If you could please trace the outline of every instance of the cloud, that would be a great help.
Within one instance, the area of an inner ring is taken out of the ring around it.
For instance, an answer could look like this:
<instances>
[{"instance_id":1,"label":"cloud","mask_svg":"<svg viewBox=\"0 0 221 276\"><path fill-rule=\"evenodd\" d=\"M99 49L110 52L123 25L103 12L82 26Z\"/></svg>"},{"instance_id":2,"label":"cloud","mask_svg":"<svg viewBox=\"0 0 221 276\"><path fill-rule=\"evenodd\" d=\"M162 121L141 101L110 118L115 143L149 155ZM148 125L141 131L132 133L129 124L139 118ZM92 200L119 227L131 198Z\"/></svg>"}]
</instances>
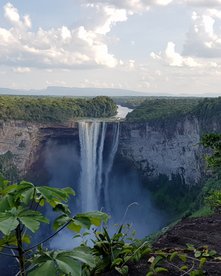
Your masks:
<instances>
[{"instance_id":1,"label":"cloud","mask_svg":"<svg viewBox=\"0 0 221 276\"><path fill-rule=\"evenodd\" d=\"M192 12L190 28L186 35L185 39L181 53L176 52L176 46L174 42L168 42L165 50L157 53L153 51L150 55L153 60L157 61L170 66L171 67L177 67L200 68L212 68L216 70L221 69L221 33L220 29L221 25L221 13L220 9L210 8L202 9L198 11L194 11ZM194 3L203 4L203 1L186 1L186 2L194 4ZM218 3L218 1L213 1L213 4Z\"/></svg>"},{"instance_id":2,"label":"cloud","mask_svg":"<svg viewBox=\"0 0 221 276\"><path fill-rule=\"evenodd\" d=\"M191 57L184 57L177 52L176 52L175 48L175 44L172 42L168 42L167 46L164 52L162 54L161 52L157 54L153 52L150 55L152 59L162 61L169 65L169 66L184 67L201 67L202 65L194 59Z\"/></svg>"},{"instance_id":3,"label":"cloud","mask_svg":"<svg viewBox=\"0 0 221 276\"><path fill-rule=\"evenodd\" d=\"M27 67L16 67L18 68L13 68L13 72L18 73L27 73L31 72L31 69Z\"/></svg>"},{"instance_id":4,"label":"cloud","mask_svg":"<svg viewBox=\"0 0 221 276\"><path fill-rule=\"evenodd\" d=\"M87 5L90 3L89 5L95 6L97 4L106 6L106 5L114 7L118 9L124 9L128 11L131 14L139 12L142 12L149 9L150 7L155 6L165 6L173 2L173 0L81 0L81 2Z\"/></svg>"},{"instance_id":5,"label":"cloud","mask_svg":"<svg viewBox=\"0 0 221 276\"><path fill-rule=\"evenodd\" d=\"M7 3L4 7L4 12L5 12L4 14L6 19L8 19L11 23L15 23L16 24L20 23L20 15L19 17L18 11L11 3Z\"/></svg>"},{"instance_id":6,"label":"cloud","mask_svg":"<svg viewBox=\"0 0 221 276\"><path fill-rule=\"evenodd\" d=\"M24 28L31 28L32 24L29 15L25 15L21 20L18 10L10 3L7 3L4 7L4 15L7 20L13 25L17 27Z\"/></svg>"},{"instance_id":7,"label":"cloud","mask_svg":"<svg viewBox=\"0 0 221 276\"><path fill-rule=\"evenodd\" d=\"M192 6L208 7L216 7L221 6L221 0L184 0L185 3Z\"/></svg>"},{"instance_id":8,"label":"cloud","mask_svg":"<svg viewBox=\"0 0 221 276\"><path fill-rule=\"evenodd\" d=\"M12 26L8 29L4 28L0 28L0 60L1 64L20 68L22 67L27 68L27 67L48 68L56 67L61 68L86 68L103 66L112 68L118 65L118 60L109 51L106 40L105 34L109 32L112 26L118 22L127 20L127 16L124 10L116 10L115 8L107 7L102 7L102 11L104 14L104 20L94 27L88 28L81 26L71 29L66 26L45 30L39 27L35 32L31 30L32 25L30 16L28 15L21 17L18 10L11 4L9 3L4 6L4 16Z\"/></svg>"},{"instance_id":9,"label":"cloud","mask_svg":"<svg viewBox=\"0 0 221 276\"><path fill-rule=\"evenodd\" d=\"M109 6L97 6L97 10L101 10L102 14L103 14L104 20L103 24L99 24L101 25L97 27L95 31L100 34L107 34L116 23L121 22L127 21L128 17L127 12L125 9L117 9L113 7Z\"/></svg>"},{"instance_id":10,"label":"cloud","mask_svg":"<svg viewBox=\"0 0 221 276\"><path fill-rule=\"evenodd\" d=\"M187 34L186 40L184 45L183 52L184 55L189 55L197 57L208 58L221 58L221 32L215 30L215 23L220 25L221 14L220 10L212 9L208 9L200 13L194 11L192 15L192 23L190 29Z\"/></svg>"}]
</instances>

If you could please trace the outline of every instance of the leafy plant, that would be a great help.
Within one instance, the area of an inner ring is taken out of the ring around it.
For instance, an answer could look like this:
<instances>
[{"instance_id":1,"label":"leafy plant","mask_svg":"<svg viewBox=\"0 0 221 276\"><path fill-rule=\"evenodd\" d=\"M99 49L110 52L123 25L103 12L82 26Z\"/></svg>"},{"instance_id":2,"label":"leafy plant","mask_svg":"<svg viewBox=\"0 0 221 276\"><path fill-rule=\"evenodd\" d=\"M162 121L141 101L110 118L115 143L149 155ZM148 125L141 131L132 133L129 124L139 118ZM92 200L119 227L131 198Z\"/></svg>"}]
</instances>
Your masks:
<instances>
[{"instance_id":1,"label":"leafy plant","mask_svg":"<svg viewBox=\"0 0 221 276\"><path fill-rule=\"evenodd\" d=\"M81 275L81 268L83 263L94 266L94 261L93 257L87 249L82 247L76 248L71 251L51 251L43 250L43 245L66 227L75 232L79 232L83 228L89 229L91 225L99 226L102 221L107 221L108 216L101 212L90 212L73 216L67 204L69 197L75 194L72 188L53 188L45 186L36 186L29 182L22 181L18 183L12 184L6 180L0 177L0 232L2 233L0 242L1 254L17 259L19 264L19 275L33 275L37 275L45 273L55 275L62 275L67 274L76 275ZM55 220L54 224L55 232L47 237L43 240L34 245L27 246L31 241L31 237L30 232L35 233L40 229L41 223L48 223L50 222L44 215L41 209L46 204L50 205L52 210L60 214ZM13 254L9 254L7 251L11 252L12 249Z\"/></svg>"},{"instance_id":2,"label":"leafy plant","mask_svg":"<svg viewBox=\"0 0 221 276\"><path fill-rule=\"evenodd\" d=\"M218 213L220 213L221 211L221 190L218 190L211 192L211 194L207 197L205 199L206 204L208 204L211 209Z\"/></svg>"},{"instance_id":3,"label":"leafy plant","mask_svg":"<svg viewBox=\"0 0 221 276\"><path fill-rule=\"evenodd\" d=\"M133 235L136 234L133 232L131 236L129 233L130 225L125 226L121 225L115 233L111 236L109 235L106 227L103 227L102 231L95 231L96 239L92 241L94 244L93 249L93 253L97 258L96 264L95 268L91 271L92 275L96 275L102 273L106 271L110 271L115 270L121 275L128 275L128 262L135 262L139 261L141 257L145 254L147 249L146 242L142 242L134 239Z\"/></svg>"},{"instance_id":4,"label":"leafy plant","mask_svg":"<svg viewBox=\"0 0 221 276\"><path fill-rule=\"evenodd\" d=\"M219 258L214 250L210 250L205 246L201 248L195 248L192 244L187 244L187 248L183 249L180 248L172 249L157 250L153 251L148 255L149 269L146 275L151 276L159 275L159 273L163 273L165 275L169 275L173 270L173 275L183 275L198 276L205 275L203 269L204 265L211 262L214 264L216 263L216 259L219 260Z\"/></svg>"}]
</instances>

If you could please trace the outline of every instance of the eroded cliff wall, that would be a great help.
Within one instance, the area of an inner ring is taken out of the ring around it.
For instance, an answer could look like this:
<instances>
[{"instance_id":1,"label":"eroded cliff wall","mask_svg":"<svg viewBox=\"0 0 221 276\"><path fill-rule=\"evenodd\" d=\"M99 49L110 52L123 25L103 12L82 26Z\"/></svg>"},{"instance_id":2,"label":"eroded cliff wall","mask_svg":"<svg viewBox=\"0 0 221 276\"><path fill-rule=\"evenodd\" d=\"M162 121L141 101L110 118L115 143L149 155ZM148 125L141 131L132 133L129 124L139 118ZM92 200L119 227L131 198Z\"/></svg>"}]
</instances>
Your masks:
<instances>
[{"instance_id":1,"label":"eroded cliff wall","mask_svg":"<svg viewBox=\"0 0 221 276\"><path fill-rule=\"evenodd\" d=\"M210 132L214 131L221 132L221 122L207 122L206 124L195 117L186 116L182 118L174 118L169 121L162 120L149 123L138 123L120 122L120 135L118 153L122 158L130 162L145 175L149 177L157 177L160 175L166 175L170 180L174 174L180 176L182 183L193 185L199 183L205 171L205 165L203 159L205 152L199 143L201 135L206 132L206 128ZM78 138L78 122L71 122L65 125L46 125L16 121L9 122L0 122L0 157L9 151L12 155L13 161L18 170L20 177L24 176L38 157L41 150L42 145L50 139L56 138L60 138L68 136L72 137L74 136Z\"/></svg>"},{"instance_id":2,"label":"eroded cliff wall","mask_svg":"<svg viewBox=\"0 0 221 276\"><path fill-rule=\"evenodd\" d=\"M164 121L165 120L148 123L122 123L119 148L119 154L124 158L131 160L132 163L147 176L152 177L157 177L161 174L168 176L169 180L174 175L179 175L183 183L190 185L193 185L199 183L205 171L204 156L205 152L201 145L199 144L202 133L202 128L204 133L206 132L206 127L198 118L187 116L186 117ZM215 122L210 122L209 131L216 131L221 130L220 125Z\"/></svg>"},{"instance_id":3,"label":"eroded cliff wall","mask_svg":"<svg viewBox=\"0 0 221 276\"><path fill-rule=\"evenodd\" d=\"M49 138L66 136L76 134L77 128L77 124L74 122L62 125L48 124L40 124L21 121L6 121L8 122L0 121L0 156L4 157L8 153L10 153L11 160L17 169L20 177L25 176L28 171L37 158L41 149L42 144L46 142Z\"/></svg>"}]
</instances>

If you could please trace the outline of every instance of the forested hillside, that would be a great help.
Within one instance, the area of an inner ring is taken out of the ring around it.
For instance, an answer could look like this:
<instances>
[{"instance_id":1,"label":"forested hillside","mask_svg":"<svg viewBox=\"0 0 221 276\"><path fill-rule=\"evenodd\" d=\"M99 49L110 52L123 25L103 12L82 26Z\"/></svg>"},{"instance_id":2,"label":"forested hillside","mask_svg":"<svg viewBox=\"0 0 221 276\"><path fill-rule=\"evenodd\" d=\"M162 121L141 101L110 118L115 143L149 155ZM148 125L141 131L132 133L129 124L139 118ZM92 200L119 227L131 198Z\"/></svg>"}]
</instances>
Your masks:
<instances>
[{"instance_id":1,"label":"forested hillside","mask_svg":"<svg viewBox=\"0 0 221 276\"><path fill-rule=\"evenodd\" d=\"M117 111L117 107L111 98L105 96L101 96L93 98L88 99L84 98L52 97L32 97L10 96L0 96L0 120L21 120L37 122L62 122L78 117L92 117L96 118L101 117L107 117L115 115Z\"/></svg>"},{"instance_id":2,"label":"forested hillside","mask_svg":"<svg viewBox=\"0 0 221 276\"><path fill-rule=\"evenodd\" d=\"M155 99L151 98L144 101L132 112L127 115L127 120L133 122L140 122L156 120L160 119L177 118L177 116L181 116L187 114L191 114L201 118L201 120L205 121L210 118L211 120L214 116L216 119L221 119L221 97L216 98L179 98L159 98Z\"/></svg>"},{"instance_id":3,"label":"forested hillside","mask_svg":"<svg viewBox=\"0 0 221 276\"><path fill-rule=\"evenodd\" d=\"M161 119L165 119L175 117L189 113L193 111L196 106L203 100L199 98L159 98L157 99L147 99L139 106L132 112L127 115L127 120L130 121L135 122L137 121L141 122Z\"/></svg>"}]
</instances>

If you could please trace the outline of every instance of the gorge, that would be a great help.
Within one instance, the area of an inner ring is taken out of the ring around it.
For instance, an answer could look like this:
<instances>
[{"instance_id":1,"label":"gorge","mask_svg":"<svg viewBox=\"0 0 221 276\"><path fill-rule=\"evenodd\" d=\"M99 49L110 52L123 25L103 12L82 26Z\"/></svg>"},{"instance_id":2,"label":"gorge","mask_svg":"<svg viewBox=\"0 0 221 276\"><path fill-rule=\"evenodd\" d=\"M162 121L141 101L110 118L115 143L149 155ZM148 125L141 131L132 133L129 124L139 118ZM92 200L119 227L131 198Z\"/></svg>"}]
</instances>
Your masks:
<instances>
[{"instance_id":1,"label":"gorge","mask_svg":"<svg viewBox=\"0 0 221 276\"><path fill-rule=\"evenodd\" d=\"M146 122L133 122L102 120L78 120L63 124L45 124L16 121L1 122L0 140L1 146L1 154L3 158L10 153L6 163L11 165L18 175L39 184L62 187L67 186L73 187L76 191L77 196L72 204L76 211L85 211L101 209L112 214L113 222L120 223L128 206L133 203L137 203L128 211L126 223L133 222L136 226L140 238L159 229L170 220L167 212L161 211L166 207L155 204L150 191L153 186L157 192L168 183L173 186L172 190L182 191L182 195L188 192L189 188L200 184L205 172L205 165L203 159L204 151L199 143L200 138L206 127L210 131L220 131L220 122L211 120L210 124L205 125L203 121L196 117L190 116L184 116L178 119L170 119L166 121ZM147 214L143 219L138 214ZM176 200L176 194L171 196Z\"/></svg>"}]
</instances>

